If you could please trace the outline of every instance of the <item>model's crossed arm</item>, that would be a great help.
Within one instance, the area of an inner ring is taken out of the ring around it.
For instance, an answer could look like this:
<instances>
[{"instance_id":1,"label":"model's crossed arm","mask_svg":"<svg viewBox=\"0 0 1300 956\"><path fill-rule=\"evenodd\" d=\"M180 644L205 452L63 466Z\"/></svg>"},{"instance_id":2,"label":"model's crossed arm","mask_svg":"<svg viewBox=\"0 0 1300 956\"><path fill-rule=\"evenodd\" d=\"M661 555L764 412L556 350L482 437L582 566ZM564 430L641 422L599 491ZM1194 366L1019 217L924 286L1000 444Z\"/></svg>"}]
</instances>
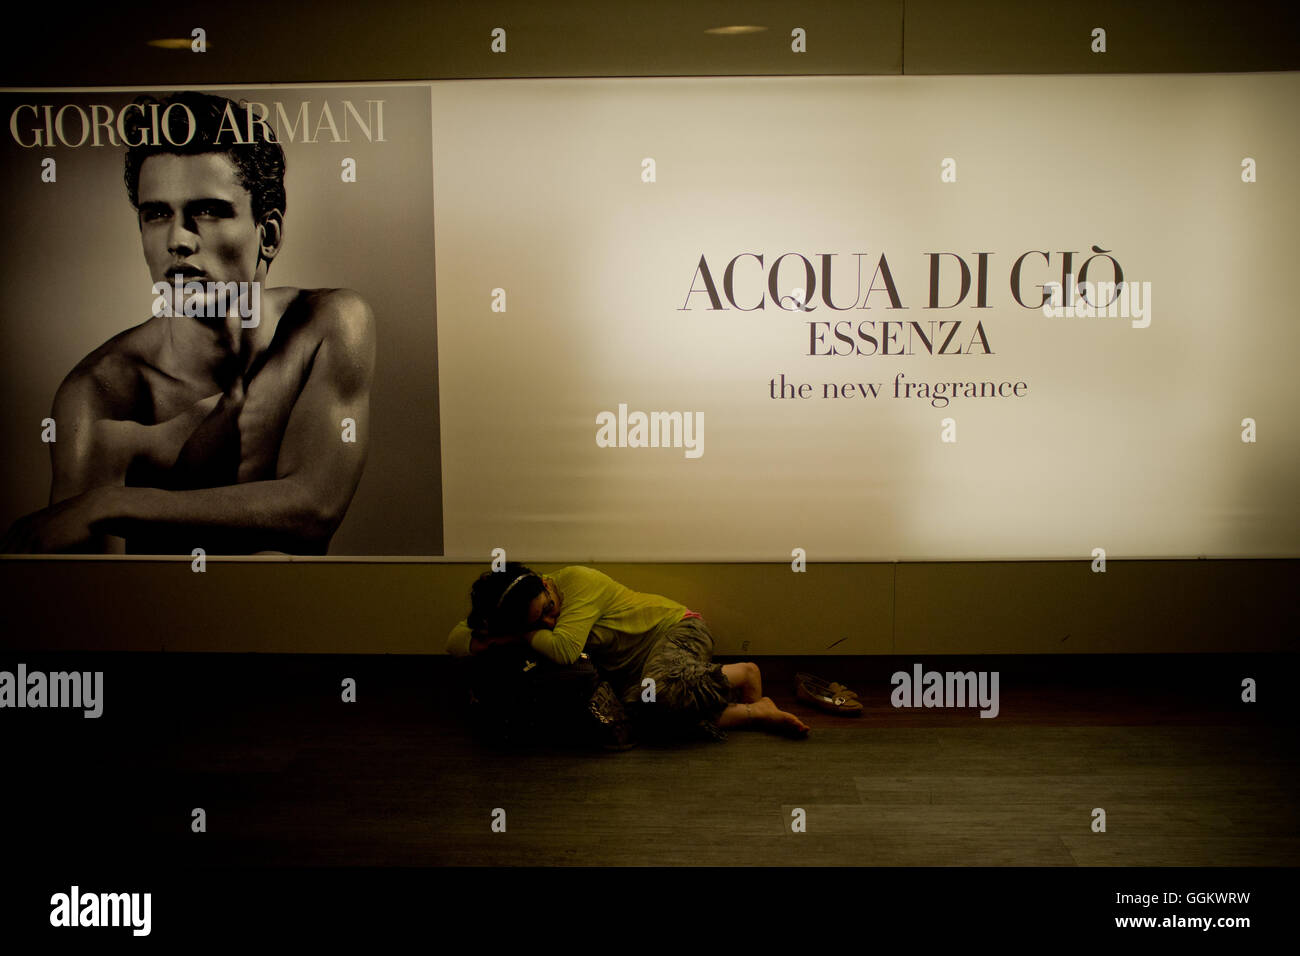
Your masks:
<instances>
[{"instance_id":1,"label":"model's crossed arm","mask_svg":"<svg viewBox=\"0 0 1300 956\"><path fill-rule=\"evenodd\" d=\"M314 320L326 323L306 381L292 409L279 449L275 479L184 491L125 486L126 469L141 456L165 468L172 463L187 438L224 398L220 394L209 396L169 421L151 426L112 417L113 398L91 370L70 376L56 396L53 412L59 434L51 449L54 476L50 507L16 521L0 546L3 553L65 551L95 539L103 550L121 550L121 538L159 525L262 531L268 540L284 539L296 550L318 546L321 552L345 514L365 464L369 438L369 395L375 369L374 315L359 295L340 289L322 300ZM356 422L356 442L342 442L342 419Z\"/></svg>"}]
</instances>

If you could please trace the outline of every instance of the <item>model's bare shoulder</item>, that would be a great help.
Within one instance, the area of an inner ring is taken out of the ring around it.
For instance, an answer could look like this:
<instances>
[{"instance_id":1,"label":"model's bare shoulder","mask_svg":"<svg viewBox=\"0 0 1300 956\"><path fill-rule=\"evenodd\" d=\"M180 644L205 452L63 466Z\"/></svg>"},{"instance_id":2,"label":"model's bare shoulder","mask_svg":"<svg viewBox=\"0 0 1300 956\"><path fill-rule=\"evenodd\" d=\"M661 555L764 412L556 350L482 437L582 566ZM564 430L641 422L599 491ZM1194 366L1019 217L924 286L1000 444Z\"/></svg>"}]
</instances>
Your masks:
<instances>
[{"instance_id":1,"label":"model's bare shoulder","mask_svg":"<svg viewBox=\"0 0 1300 956\"><path fill-rule=\"evenodd\" d=\"M57 424L59 441L50 443L52 471L51 504L99 486L121 484L126 471L141 447L142 426L135 421L141 390L145 388L142 370L148 360L144 351L148 333L146 324L113 337L78 363L58 387L52 405L52 417Z\"/></svg>"},{"instance_id":2,"label":"model's bare shoulder","mask_svg":"<svg viewBox=\"0 0 1300 956\"><path fill-rule=\"evenodd\" d=\"M374 371L376 344L375 317L369 305L361 295L351 289L302 289L299 295L300 310L304 317L305 327L313 329L318 337L317 368L321 354L325 354L325 365L331 378L337 378L337 385L346 391L368 390Z\"/></svg>"},{"instance_id":3,"label":"model's bare shoulder","mask_svg":"<svg viewBox=\"0 0 1300 956\"><path fill-rule=\"evenodd\" d=\"M147 359L148 344L152 337L151 323L147 322L116 335L82 359L68 374L57 389L53 404L53 416L57 421L60 417L89 412L98 417L121 419L128 418L135 406L141 383L141 370Z\"/></svg>"},{"instance_id":4,"label":"model's bare shoulder","mask_svg":"<svg viewBox=\"0 0 1300 956\"><path fill-rule=\"evenodd\" d=\"M373 312L364 298L352 289L305 289L300 291L314 320L322 322L322 334L349 350L364 348L372 344L375 333L375 321Z\"/></svg>"}]
</instances>

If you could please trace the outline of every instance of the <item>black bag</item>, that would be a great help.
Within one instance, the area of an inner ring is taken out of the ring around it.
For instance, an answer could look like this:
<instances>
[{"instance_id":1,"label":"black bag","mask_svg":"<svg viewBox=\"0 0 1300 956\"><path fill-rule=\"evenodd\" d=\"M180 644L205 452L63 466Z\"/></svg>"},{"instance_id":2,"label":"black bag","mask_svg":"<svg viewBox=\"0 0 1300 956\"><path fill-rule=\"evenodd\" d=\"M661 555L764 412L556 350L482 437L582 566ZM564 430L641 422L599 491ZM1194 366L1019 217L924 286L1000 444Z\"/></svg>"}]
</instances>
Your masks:
<instances>
[{"instance_id":1,"label":"black bag","mask_svg":"<svg viewBox=\"0 0 1300 956\"><path fill-rule=\"evenodd\" d=\"M491 742L515 746L525 746L543 741L591 744L611 749L626 749L632 745L628 722L619 699L591 662L585 656L572 665L559 665L522 644L512 643L492 646L469 659L472 722L478 731Z\"/></svg>"}]
</instances>

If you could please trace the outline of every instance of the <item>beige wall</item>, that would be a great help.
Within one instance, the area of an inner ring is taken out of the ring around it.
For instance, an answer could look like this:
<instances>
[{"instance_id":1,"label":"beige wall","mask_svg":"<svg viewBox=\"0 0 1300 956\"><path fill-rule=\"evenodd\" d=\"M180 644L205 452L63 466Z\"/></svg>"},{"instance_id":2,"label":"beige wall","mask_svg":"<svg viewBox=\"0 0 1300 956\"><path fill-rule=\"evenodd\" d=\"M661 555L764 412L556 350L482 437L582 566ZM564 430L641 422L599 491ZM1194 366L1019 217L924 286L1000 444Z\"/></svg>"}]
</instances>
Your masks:
<instances>
[{"instance_id":1,"label":"beige wall","mask_svg":"<svg viewBox=\"0 0 1300 956\"><path fill-rule=\"evenodd\" d=\"M1299 561L1108 562L1106 573L1093 573L1087 561L1068 562L905 564L812 564L801 574L786 565L628 564L594 565L634 590L664 594L704 613L719 642L720 655L841 654L1240 652L1295 650L1300 625L1295 598ZM0 568L6 591L6 622L0 641L5 650L107 650L296 653L442 653L447 631L468 612L468 587L487 564L284 563L210 561L204 574L191 572L189 561L4 561Z\"/></svg>"}]
</instances>

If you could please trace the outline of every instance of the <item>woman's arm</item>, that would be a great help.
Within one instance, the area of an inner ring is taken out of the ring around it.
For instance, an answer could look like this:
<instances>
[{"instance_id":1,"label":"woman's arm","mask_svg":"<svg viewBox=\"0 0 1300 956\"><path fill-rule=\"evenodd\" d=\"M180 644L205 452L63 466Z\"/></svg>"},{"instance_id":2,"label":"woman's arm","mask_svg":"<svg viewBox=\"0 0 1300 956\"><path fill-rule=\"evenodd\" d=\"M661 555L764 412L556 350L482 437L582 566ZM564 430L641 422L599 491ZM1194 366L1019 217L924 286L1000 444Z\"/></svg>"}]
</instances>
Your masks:
<instances>
[{"instance_id":1,"label":"woman's arm","mask_svg":"<svg viewBox=\"0 0 1300 956\"><path fill-rule=\"evenodd\" d=\"M489 635L485 633L475 632L472 637L469 646L471 656L480 653L496 645L521 642L525 640L524 635Z\"/></svg>"}]
</instances>

